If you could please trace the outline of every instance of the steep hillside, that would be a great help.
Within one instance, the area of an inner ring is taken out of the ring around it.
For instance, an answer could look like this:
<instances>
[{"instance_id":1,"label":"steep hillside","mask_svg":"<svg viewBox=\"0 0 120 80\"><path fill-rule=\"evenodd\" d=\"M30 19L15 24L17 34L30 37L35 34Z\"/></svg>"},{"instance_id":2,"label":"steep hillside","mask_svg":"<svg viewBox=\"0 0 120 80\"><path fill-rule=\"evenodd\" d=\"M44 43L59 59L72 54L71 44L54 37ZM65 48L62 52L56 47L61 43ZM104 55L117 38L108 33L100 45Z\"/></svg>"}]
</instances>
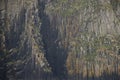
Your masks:
<instances>
[{"instance_id":1,"label":"steep hillside","mask_svg":"<svg viewBox=\"0 0 120 80\"><path fill-rule=\"evenodd\" d=\"M94 80L101 79L105 80L112 79L118 80L119 78L119 69L120 65L119 61L120 57L119 58L120 38L119 34L120 30L120 1L118 0L99 0L97 1L93 0L87 1L89 0L55 0L57 1L52 1L48 4L46 6L46 12L50 19L50 23L51 27L55 26L56 29L57 27L58 33L58 39L57 39L59 46L65 47L63 48L68 51L66 53L67 55L66 66L68 77L69 80L78 80L82 79L82 80L86 79L88 80L90 79Z\"/></svg>"},{"instance_id":2,"label":"steep hillside","mask_svg":"<svg viewBox=\"0 0 120 80\"><path fill-rule=\"evenodd\" d=\"M2 80L6 80L4 76L5 76L11 80L16 80L20 79L25 80L32 80L35 78L37 80L41 78L41 79L45 76L42 76L43 74L45 75L47 71L48 75L49 74L51 70L48 66L49 66L46 60L46 58L44 58L44 54L45 52L42 45L43 45L43 42L41 40L40 27L41 23L38 15L38 1L36 0L13 0L15 1L7 0L2 0L3 3L0 3L4 6L3 7L1 10L1 15L2 13L1 20L3 16L4 17L3 22L0 23L4 26L2 27L1 25L1 31L2 29L1 36L1 44L2 48L4 48L3 44L5 45L4 56L6 57L2 57L0 61L4 64L2 65L1 66L0 64L1 68L5 68L3 72L0 70L1 77L0 77ZM1 49L2 51L0 52L3 52L3 49ZM6 73L4 74L3 74L4 72ZM4 67L5 66L7 67Z\"/></svg>"},{"instance_id":3,"label":"steep hillside","mask_svg":"<svg viewBox=\"0 0 120 80\"><path fill-rule=\"evenodd\" d=\"M120 0L62 0L0 0L0 65L0 80L119 80L120 76L120 18Z\"/></svg>"}]
</instances>

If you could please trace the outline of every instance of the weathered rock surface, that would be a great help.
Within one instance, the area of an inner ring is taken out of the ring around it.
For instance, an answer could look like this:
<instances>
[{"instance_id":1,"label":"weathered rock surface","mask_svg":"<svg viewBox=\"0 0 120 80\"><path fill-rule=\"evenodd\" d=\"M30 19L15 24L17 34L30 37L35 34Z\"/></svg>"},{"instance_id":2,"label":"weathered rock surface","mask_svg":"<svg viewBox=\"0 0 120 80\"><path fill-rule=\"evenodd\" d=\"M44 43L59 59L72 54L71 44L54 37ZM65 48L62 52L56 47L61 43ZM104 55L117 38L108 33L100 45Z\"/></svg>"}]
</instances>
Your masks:
<instances>
[{"instance_id":1,"label":"weathered rock surface","mask_svg":"<svg viewBox=\"0 0 120 80\"><path fill-rule=\"evenodd\" d=\"M120 57L120 0L88 0L31 0L0 0L0 65L0 80L66 80L64 79L71 80L119 80L120 76L120 61L119 63Z\"/></svg>"}]
</instances>

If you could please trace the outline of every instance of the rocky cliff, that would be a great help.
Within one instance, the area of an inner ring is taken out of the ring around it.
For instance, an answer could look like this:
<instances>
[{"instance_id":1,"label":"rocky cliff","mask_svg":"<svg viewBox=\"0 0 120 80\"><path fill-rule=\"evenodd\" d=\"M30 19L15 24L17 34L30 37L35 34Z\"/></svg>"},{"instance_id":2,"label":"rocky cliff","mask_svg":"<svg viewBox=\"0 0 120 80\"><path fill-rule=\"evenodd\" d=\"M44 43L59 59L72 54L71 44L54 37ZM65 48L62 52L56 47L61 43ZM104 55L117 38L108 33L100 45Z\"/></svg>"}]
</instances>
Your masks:
<instances>
[{"instance_id":1,"label":"rocky cliff","mask_svg":"<svg viewBox=\"0 0 120 80\"><path fill-rule=\"evenodd\" d=\"M26 80L32 80L35 78L38 80L39 78L43 79L42 78L41 76L47 72L49 73L50 72L50 68L47 67L49 66L44 56L45 51L43 48L43 43L41 37L40 30L41 22L39 16L38 0L13 0L15 1L7 0L2 0L1 3L1 42L1 47L4 48L5 48L5 50L1 49L4 53L5 58L3 57L1 58L1 62L5 61L4 62L3 65L7 67L4 69L5 74L4 73L3 76L1 71L1 76L2 80L7 80L3 78L6 75L10 80L15 80L19 79ZM2 69L2 64L1 67Z\"/></svg>"},{"instance_id":2,"label":"rocky cliff","mask_svg":"<svg viewBox=\"0 0 120 80\"><path fill-rule=\"evenodd\" d=\"M32 0L0 0L0 65L0 80L119 80L120 76L120 45L120 0L88 0Z\"/></svg>"}]
</instances>

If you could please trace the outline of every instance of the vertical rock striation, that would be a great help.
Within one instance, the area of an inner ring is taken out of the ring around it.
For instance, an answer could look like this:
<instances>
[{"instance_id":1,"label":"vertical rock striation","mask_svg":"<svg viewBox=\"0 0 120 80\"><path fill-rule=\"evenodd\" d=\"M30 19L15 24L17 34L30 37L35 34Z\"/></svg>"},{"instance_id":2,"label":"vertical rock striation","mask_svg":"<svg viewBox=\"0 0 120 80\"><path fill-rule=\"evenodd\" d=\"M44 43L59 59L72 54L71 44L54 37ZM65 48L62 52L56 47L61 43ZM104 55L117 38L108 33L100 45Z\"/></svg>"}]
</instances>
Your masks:
<instances>
[{"instance_id":1,"label":"vertical rock striation","mask_svg":"<svg viewBox=\"0 0 120 80\"><path fill-rule=\"evenodd\" d=\"M6 53L5 51L7 58L4 59L7 60L5 64L6 64L7 68L3 67L1 68L5 68L6 72L4 75L10 79L8 80L16 80L20 79L25 80L32 80L35 78L38 80L46 77L44 77L47 71L48 75L51 71L44 55L45 52L42 45L43 45L43 42L41 40L40 28L41 24L39 17L38 6L38 1L36 0L2 0L1 10L1 18L4 17L4 22L1 22L1 25L4 24L3 29L1 28L1 51L4 47L5 44ZM5 72L1 72L2 75ZM4 12L2 15L2 11L4 11ZM2 59L1 62L3 62ZM2 51L1 54L2 56ZM5 37L5 41L4 39ZM7 80L6 78L5 80Z\"/></svg>"},{"instance_id":2,"label":"vertical rock striation","mask_svg":"<svg viewBox=\"0 0 120 80\"><path fill-rule=\"evenodd\" d=\"M58 31L59 46L60 46L64 47L65 51L67 48L67 54L68 54L66 62L66 66L68 74L68 80L81 80L79 79L86 80L95 80L102 79L107 80L105 79L110 79L115 80L113 79L119 80L119 71L120 63L117 61L120 59L119 52L119 48L120 48L119 44L120 38L119 39L120 25L119 15L120 1L118 0L97 0L99 1L91 0L64 0L55 0L57 1L52 1L46 5L46 14L49 16L50 20L51 27L55 27Z\"/></svg>"},{"instance_id":3,"label":"vertical rock striation","mask_svg":"<svg viewBox=\"0 0 120 80\"><path fill-rule=\"evenodd\" d=\"M80 0L0 0L0 80L119 80L120 76L120 32L120 0Z\"/></svg>"}]
</instances>

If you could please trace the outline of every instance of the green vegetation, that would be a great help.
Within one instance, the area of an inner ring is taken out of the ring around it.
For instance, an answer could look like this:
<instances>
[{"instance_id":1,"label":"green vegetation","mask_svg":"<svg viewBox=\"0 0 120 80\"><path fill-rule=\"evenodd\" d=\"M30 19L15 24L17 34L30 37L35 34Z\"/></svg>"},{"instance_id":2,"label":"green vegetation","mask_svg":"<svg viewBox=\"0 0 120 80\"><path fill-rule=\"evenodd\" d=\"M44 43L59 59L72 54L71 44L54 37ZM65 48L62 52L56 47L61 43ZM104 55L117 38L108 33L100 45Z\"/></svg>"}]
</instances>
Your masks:
<instances>
[{"instance_id":1,"label":"green vegetation","mask_svg":"<svg viewBox=\"0 0 120 80\"><path fill-rule=\"evenodd\" d=\"M81 10L79 9L85 9L83 8L87 7L87 0L75 0L70 2L69 0L58 0L55 2L53 1L52 3L47 5L46 8L47 6L46 11L48 11L54 13L58 12L58 14L59 14L66 17L69 16L71 16L75 14Z\"/></svg>"},{"instance_id":2,"label":"green vegetation","mask_svg":"<svg viewBox=\"0 0 120 80\"><path fill-rule=\"evenodd\" d=\"M120 32L120 22L119 18L120 2L119 0L65 0L16 0L10 1L5 0L5 11L0 10L0 18L5 18L4 20L0 19L0 80L8 80L6 79L1 79L1 75L10 78L10 80L24 80L22 79L29 80L33 80L37 79L46 80L100 80L119 80L120 70ZM2 16L4 13L5 12L5 16Z\"/></svg>"}]
</instances>

